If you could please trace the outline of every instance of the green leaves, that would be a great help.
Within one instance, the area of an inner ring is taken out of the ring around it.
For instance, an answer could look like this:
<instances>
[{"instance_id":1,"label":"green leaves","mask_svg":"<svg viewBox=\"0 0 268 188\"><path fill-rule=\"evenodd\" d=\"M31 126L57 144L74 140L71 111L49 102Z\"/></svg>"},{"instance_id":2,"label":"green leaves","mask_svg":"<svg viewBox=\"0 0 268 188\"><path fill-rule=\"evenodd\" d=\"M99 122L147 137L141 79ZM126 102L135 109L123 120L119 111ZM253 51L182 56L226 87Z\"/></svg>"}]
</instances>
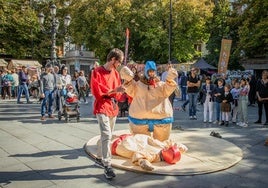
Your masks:
<instances>
[{"instance_id":1,"label":"green leaves","mask_svg":"<svg viewBox=\"0 0 268 188\"><path fill-rule=\"evenodd\" d=\"M80 45L85 45L88 50L92 50L104 62L108 51L112 48L117 47L124 50L125 44L125 32L126 28L130 28L129 53L129 58L135 61L144 61L148 59L154 60L158 63L166 63L168 59L169 49L170 0L77 0L69 1L68 5L62 0L54 0L57 7L57 16L60 20L62 26L64 16L70 14L72 19L69 31L73 43ZM172 0L172 19L171 58L176 59L180 62L191 60L202 55L197 51L196 46L207 42L207 48L211 54L207 57L207 61L217 66L222 38L228 38L233 39L230 65L235 67L242 50L247 57L262 56L267 56L268 30L268 22L267 15L268 1L258 0L253 1L249 0L239 0L235 2L235 7L243 7L243 11L238 11L234 8L230 10L230 4L228 0L219 0L215 6L212 1L204 0ZM40 30L37 16L39 12L43 11L46 16L45 28L50 29L49 14L49 7L52 1L7 0L0 0L0 53L11 54L16 58L28 56L33 56L33 58L44 58L50 56L50 37L43 34ZM63 36L57 34L57 45L62 45Z\"/></svg>"},{"instance_id":2,"label":"green leaves","mask_svg":"<svg viewBox=\"0 0 268 188\"><path fill-rule=\"evenodd\" d=\"M129 51L132 53L130 58L136 61L144 61L151 58L159 63L166 63L168 59L168 53L169 13L169 0L158 1L152 0L145 1L141 0L120 0L122 1L109 0L97 1L89 0L80 3L75 12L73 23L75 23L75 27L72 27L72 31L75 41L80 44L85 43L90 50L96 51L96 54L103 60L105 60L106 50L113 47L118 47L124 50L125 40L125 30L128 26L130 30L130 38ZM172 2L173 6L172 13L172 58L180 60L189 60L196 55L196 51L193 45L207 40L208 36L205 32L204 28L206 20L211 15L210 11L212 6L204 0L199 1L191 0L189 1L177 0Z\"/></svg>"},{"instance_id":3,"label":"green leaves","mask_svg":"<svg viewBox=\"0 0 268 188\"><path fill-rule=\"evenodd\" d=\"M0 31L1 39L0 44L1 48L0 49L0 53L9 54L13 55L13 57L18 58L25 58L25 56L31 55L33 41L35 40L36 36L37 27L38 25L35 13L27 4L27 1L9 0L0 1L1 13L0 12L1 18L1 27Z\"/></svg>"}]
</instances>

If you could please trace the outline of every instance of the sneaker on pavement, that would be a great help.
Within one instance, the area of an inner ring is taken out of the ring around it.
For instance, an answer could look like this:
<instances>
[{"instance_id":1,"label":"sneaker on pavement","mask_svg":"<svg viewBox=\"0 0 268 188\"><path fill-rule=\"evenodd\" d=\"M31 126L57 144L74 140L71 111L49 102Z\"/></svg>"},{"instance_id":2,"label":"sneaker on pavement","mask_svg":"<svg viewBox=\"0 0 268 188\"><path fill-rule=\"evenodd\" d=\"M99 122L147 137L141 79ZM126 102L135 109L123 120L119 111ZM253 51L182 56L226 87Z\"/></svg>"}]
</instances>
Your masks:
<instances>
[{"instance_id":1,"label":"sneaker on pavement","mask_svg":"<svg viewBox=\"0 0 268 188\"><path fill-rule=\"evenodd\" d=\"M52 119L56 117L53 115L49 115L49 118L53 118Z\"/></svg>"},{"instance_id":2,"label":"sneaker on pavement","mask_svg":"<svg viewBox=\"0 0 268 188\"><path fill-rule=\"evenodd\" d=\"M248 125L249 124L245 123L244 122L243 127L248 127Z\"/></svg>"},{"instance_id":3,"label":"sneaker on pavement","mask_svg":"<svg viewBox=\"0 0 268 188\"><path fill-rule=\"evenodd\" d=\"M239 123L236 123L236 125L240 126L244 123L241 122L237 122Z\"/></svg>"},{"instance_id":4,"label":"sneaker on pavement","mask_svg":"<svg viewBox=\"0 0 268 188\"><path fill-rule=\"evenodd\" d=\"M244 127L248 127L248 124L244 122L239 126Z\"/></svg>"},{"instance_id":5,"label":"sneaker on pavement","mask_svg":"<svg viewBox=\"0 0 268 188\"><path fill-rule=\"evenodd\" d=\"M243 122L242 121L239 125L239 126L244 127L248 127L248 124Z\"/></svg>"},{"instance_id":6,"label":"sneaker on pavement","mask_svg":"<svg viewBox=\"0 0 268 188\"><path fill-rule=\"evenodd\" d=\"M194 115L193 118L195 120L198 118Z\"/></svg>"},{"instance_id":7,"label":"sneaker on pavement","mask_svg":"<svg viewBox=\"0 0 268 188\"><path fill-rule=\"evenodd\" d=\"M115 177L116 177L116 176L112 168L110 167L105 167L104 174L106 178L107 179L111 179Z\"/></svg>"},{"instance_id":8,"label":"sneaker on pavement","mask_svg":"<svg viewBox=\"0 0 268 188\"><path fill-rule=\"evenodd\" d=\"M97 158L95 160L95 164L93 165L100 167L100 168L104 168L104 164L103 164L101 159Z\"/></svg>"},{"instance_id":9,"label":"sneaker on pavement","mask_svg":"<svg viewBox=\"0 0 268 188\"><path fill-rule=\"evenodd\" d=\"M86 101L85 104L88 104L88 101Z\"/></svg>"},{"instance_id":10,"label":"sneaker on pavement","mask_svg":"<svg viewBox=\"0 0 268 188\"><path fill-rule=\"evenodd\" d=\"M214 124L218 124L220 122L217 120L212 123Z\"/></svg>"},{"instance_id":11,"label":"sneaker on pavement","mask_svg":"<svg viewBox=\"0 0 268 188\"><path fill-rule=\"evenodd\" d=\"M189 119L192 120L193 118L193 116L190 116Z\"/></svg>"}]
</instances>

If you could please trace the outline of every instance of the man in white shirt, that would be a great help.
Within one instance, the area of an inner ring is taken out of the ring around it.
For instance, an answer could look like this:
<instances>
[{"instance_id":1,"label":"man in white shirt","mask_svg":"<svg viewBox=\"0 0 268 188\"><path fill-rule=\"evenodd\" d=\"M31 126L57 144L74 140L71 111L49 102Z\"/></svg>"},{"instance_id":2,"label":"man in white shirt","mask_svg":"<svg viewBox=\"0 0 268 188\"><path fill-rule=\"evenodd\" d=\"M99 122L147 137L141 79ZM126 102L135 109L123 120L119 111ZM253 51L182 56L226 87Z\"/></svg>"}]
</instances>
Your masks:
<instances>
[{"instance_id":1,"label":"man in white shirt","mask_svg":"<svg viewBox=\"0 0 268 188\"><path fill-rule=\"evenodd\" d=\"M13 84L12 95L13 98L17 98L18 92L19 78L18 74L17 73L17 69L15 69L11 71L13 79L14 80Z\"/></svg>"}]
</instances>

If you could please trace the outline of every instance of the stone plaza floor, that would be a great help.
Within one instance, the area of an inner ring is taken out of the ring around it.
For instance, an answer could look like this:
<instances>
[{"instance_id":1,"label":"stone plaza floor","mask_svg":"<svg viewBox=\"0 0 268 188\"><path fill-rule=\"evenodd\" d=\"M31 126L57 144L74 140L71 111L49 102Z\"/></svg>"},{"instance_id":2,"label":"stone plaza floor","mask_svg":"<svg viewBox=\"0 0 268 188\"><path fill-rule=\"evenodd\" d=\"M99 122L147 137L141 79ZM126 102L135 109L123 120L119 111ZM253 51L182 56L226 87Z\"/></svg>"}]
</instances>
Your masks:
<instances>
[{"instance_id":1,"label":"stone plaza floor","mask_svg":"<svg viewBox=\"0 0 268 188\"><path fill-rule=\"evenodd\" d=\"M244 128L234 125L227 127L222 127L215 124L203 124L203 110L202 105L198 105L197 120L189 120L188 111L175 110L174 115L175 121L173 125L175 130L186 131L197 131L209 137L212 130L219 132L223 138L241 148L243 152L243 159L237 164L225 170L207 174L186 176L177 176L161 175L133 172L119 169L115 169L117 177L111 181L106 180L103 174L103 169L94 166L94 162L90 159L84 150L84 144L91 138L99 134L99 130L97 122L92 113L92 104L81 104L81 113L82 117L80 122L72 121L66 123L57 119L48 119L45 121L40 121L40 104L36 103L30 104L16 104L16 100L0 100L0 187L7 188L44 188L54 188L59 187L66 188L70 187L75 188L80 188L93 187L91 188L124 187L133 188L137 187L148 188L152 187L157 188L164 187L175 188L179 187L188 188L215 188L220 187L228 188L245 187L264 188L268 187L268 179L266 179L268 171L268 147L264 146L265 139L268 138L268 128L253 123L257 118L257 107L248 107L249 127ZM128 121L126 117L118 117L115 130L119 130L128 129ZM173 106L177 107L181 105L181 101L176 100Z\"/></svg>"}]
</instances>

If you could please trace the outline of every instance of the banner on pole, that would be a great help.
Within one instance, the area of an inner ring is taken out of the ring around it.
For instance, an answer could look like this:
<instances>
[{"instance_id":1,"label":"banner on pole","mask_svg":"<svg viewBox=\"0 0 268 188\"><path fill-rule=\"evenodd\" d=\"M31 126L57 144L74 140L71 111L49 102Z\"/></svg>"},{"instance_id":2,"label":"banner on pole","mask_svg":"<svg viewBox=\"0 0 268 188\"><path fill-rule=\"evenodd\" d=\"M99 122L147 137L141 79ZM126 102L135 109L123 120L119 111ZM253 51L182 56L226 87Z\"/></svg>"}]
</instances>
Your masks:
<instances>
[{"instance_id":1,"label":"banner on pole","mask_svg":"<svg viewBox=\"0 0 268 188\"><path fill-rule=\"evenodd\" d=\"M125 48L124 61L124 65L127 65L127 59L128 53L129 39L129 30L130 29L126 28L126 39Z\"/></svg>"},{"instance_id":2,"label":"banner on pole","mask_svg":"<svg viewBox=\"0 0 268 188\"><path fill-rule=\"evenodd\" d=\"M231 47L232 41L233 40L223 39L222 38L221 49L220 56L218 66L218 73L222 73L226 74L227 72L228 65L230 54Z\"/></svg>"}]
</instances>

